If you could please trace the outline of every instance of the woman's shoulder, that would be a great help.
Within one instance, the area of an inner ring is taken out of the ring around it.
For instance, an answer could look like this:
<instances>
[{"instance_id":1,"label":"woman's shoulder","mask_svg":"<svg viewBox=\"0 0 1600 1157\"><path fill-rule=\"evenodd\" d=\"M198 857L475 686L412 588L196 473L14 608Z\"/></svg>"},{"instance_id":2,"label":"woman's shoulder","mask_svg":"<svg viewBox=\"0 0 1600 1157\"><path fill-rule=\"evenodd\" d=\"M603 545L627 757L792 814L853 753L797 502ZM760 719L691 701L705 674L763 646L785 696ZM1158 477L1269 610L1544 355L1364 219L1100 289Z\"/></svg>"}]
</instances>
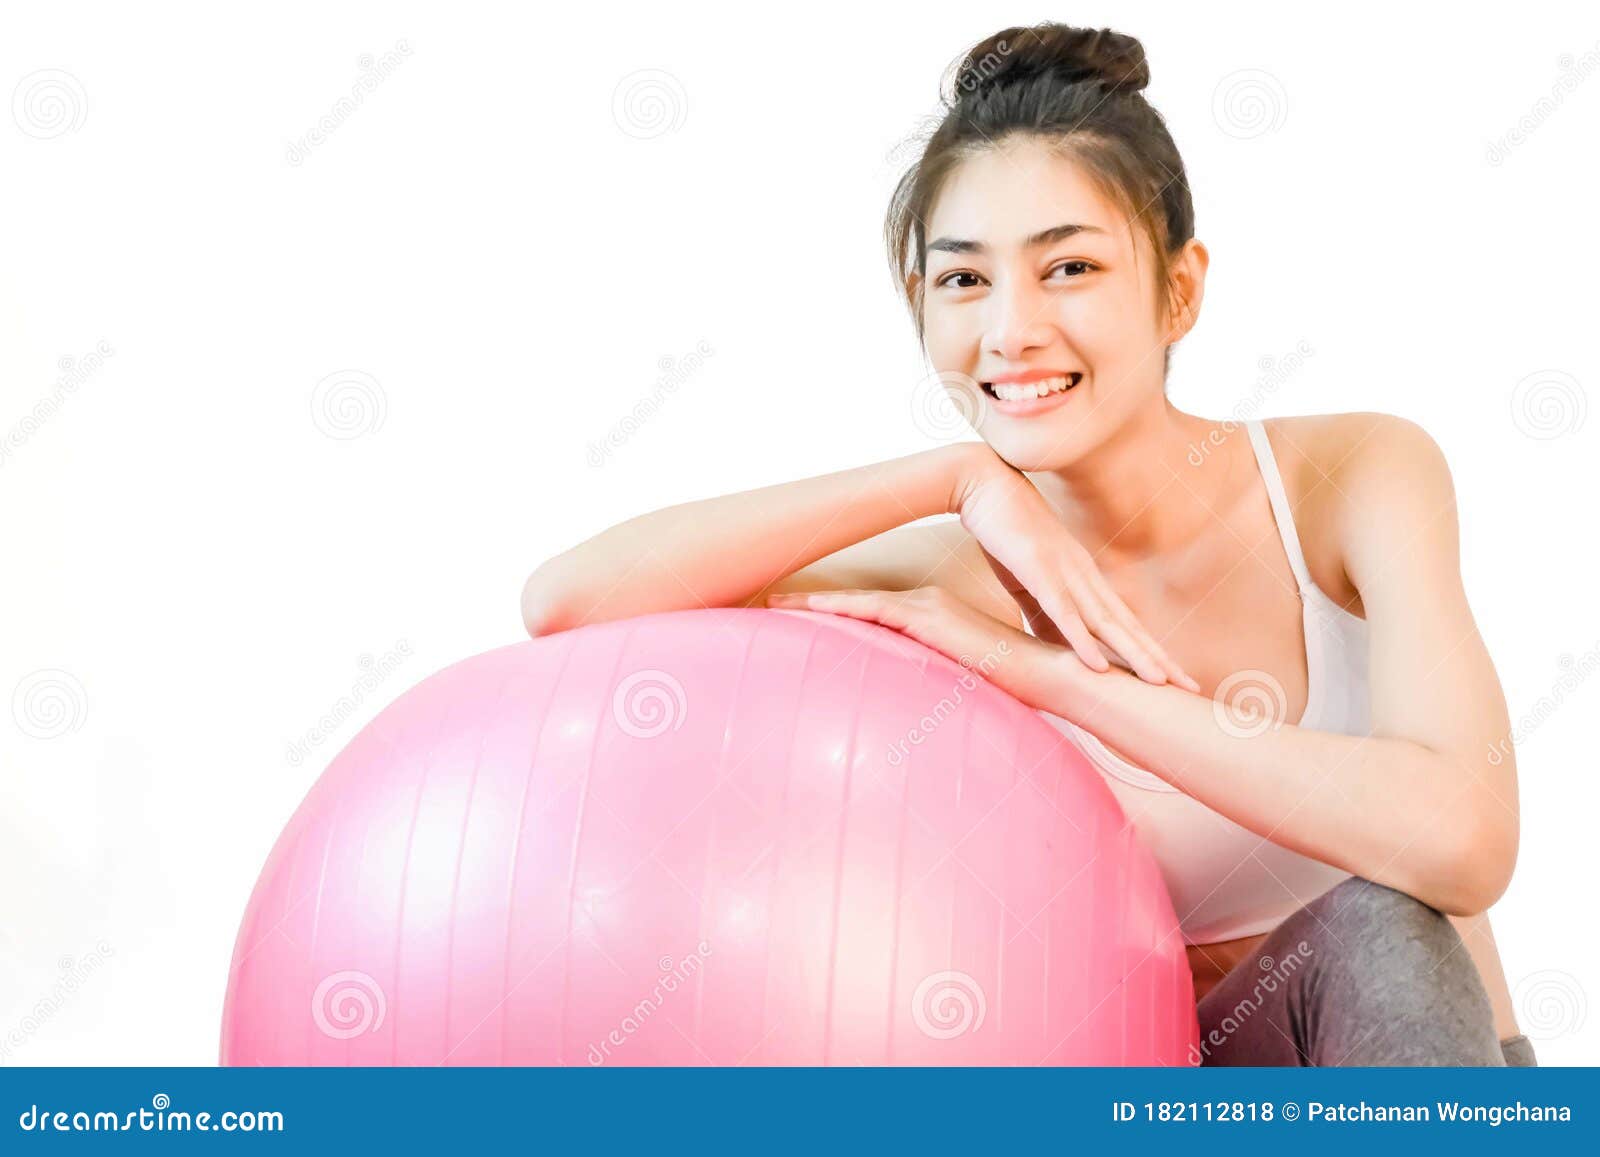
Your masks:
<instances>
[{"instance_id":1,"label":"woman's shoulder","mask_svg":"<svg viewBox=\"0 0 1600 1157\"><path fill-rule=\"evenodd\" d=\"M1355 490L1370 498L1438 479L1441 470L1448 474L1442 451L1423 427L1411 420L1394 414L1366 411L1282 417L1262 421L1293 506L1298 510L1302 502L1311 502L1323 489L1349 498Z\"/></svg>"},{"instance_id":2,"label":"woman's shoulder","mask_svg":"<svg viewBox=\"0 0 1600 1157\"><path fill-rule=\"evenodd\" d=\"M1359 592L1349 576L1347 565L1365 527L1399 508L1426 505L1436 511L1454 496L1447 463L1437 443L1418 422L1390 413L1363 411L1263 419L1262 423L1279 468L1313 579L1331 598L1344 605L1359 605Z\"/></svg>"},{"instance_id":3,"label":"woman's shoulder","mask_svg":"<svg viewBox=\"0 0 1600 1157\"><path fill-rule=\"evenodd\" d=\"M1262 419L1261 424L1268 433L1275 453L1331 476L1332 472L1344 468L1353 459L1359 464L1371 460L1374 451L1392 450L1398 445L1432 445L1432 439L1419 424L1402 416L1376 411L1288 416ZM1365 450L1366 455L1354 457Z\"/></svg>"}]
</instances>

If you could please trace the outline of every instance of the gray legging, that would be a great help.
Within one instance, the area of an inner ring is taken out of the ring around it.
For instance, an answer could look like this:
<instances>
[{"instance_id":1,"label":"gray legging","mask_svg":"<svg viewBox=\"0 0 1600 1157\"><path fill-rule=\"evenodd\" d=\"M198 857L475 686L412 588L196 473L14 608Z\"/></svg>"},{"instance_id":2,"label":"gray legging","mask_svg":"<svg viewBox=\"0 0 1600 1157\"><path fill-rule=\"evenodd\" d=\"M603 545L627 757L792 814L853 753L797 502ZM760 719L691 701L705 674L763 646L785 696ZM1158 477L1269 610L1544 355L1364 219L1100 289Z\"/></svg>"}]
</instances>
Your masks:
<instances>
[{"instance_id":1,"label":"gray legging","mask_svg":"<svg viewBox=\"0 0 1600 1157\"><path fill-rule=\"evenodd\" d=\"M1447 916L1406 894L1354 875L1294 912L1265 937L1254 955L1241 961L1197 1004L1201 1035L1199 1064L1226 1066L1537 1066L1532 1047L1525 1034L1497 1040L1490 1001L1474 963Z\"/></svg>"}]
</instances>

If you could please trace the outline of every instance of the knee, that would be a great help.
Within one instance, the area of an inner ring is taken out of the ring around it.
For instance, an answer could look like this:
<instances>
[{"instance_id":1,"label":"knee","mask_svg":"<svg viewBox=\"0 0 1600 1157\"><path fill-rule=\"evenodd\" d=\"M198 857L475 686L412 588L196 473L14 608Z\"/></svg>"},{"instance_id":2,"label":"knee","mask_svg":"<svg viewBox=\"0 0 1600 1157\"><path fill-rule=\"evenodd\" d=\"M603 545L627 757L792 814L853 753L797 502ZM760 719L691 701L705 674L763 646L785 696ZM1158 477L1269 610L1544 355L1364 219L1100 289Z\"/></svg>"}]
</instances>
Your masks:
<instances>
[{"instance_id":1,"label":"knee","mask_svg":"<svg viewBox=\"0 0 1600 1157\"><path fill-rule=\"evenodd\" d=\"M1430 989L1482 988L1472 959L1447 915L1405 893L1354 875L1329 890L1304 909L1307 947L1314 951L1316 967L1370 991L1400 993L1414 986Z\"/></svg>"},{"instance_id":2,"label":"knee","mask_svg":"<svg viewBox=\"0 0 1600 1157\"><path fill-rule=\"evenodd\" d=\"M1313 902L1321 918L1335 934L1342 928L1358 929L1380 928L1425 942L1453 933L1453 927L1443 913L1406 893L1360 876L1350 876Z\"/></svg>"}]
</instances>

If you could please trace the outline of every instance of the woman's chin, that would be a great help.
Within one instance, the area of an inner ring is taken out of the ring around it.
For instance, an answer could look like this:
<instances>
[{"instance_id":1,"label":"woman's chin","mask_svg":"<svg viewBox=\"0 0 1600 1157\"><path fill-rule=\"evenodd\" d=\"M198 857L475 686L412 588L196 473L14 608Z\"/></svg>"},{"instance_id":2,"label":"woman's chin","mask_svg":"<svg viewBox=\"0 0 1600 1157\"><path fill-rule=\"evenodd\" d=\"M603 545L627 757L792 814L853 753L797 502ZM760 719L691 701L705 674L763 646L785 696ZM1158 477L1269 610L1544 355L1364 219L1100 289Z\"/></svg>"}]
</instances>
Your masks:
<instances>
[{"instance_id":1,"label":"woman's chin","mask_svg":"<svg viewBox=\"0 0 1600 1157\"><path fill-rule=\"evenodd\" d=\"M1053 431L1042 427L1024 432L1007 431L1003 433L992 428L982 431L985 439L996 454L1014 468L1027 473L1037 473L1064 469L1077 461L1081 452L1070 431L1065 434L1058 430Z\"/></svg>"}]
</instances>

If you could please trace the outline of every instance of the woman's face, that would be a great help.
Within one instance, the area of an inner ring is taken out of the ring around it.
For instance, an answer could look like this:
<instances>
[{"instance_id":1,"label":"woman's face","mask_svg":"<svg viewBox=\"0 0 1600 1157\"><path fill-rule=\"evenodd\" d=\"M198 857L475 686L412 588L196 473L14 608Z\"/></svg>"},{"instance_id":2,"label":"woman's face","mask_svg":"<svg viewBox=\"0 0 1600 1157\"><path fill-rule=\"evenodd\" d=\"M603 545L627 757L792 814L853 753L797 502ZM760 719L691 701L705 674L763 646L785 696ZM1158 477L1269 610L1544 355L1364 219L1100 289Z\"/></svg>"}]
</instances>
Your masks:
<instances>
[{"instance_id":1,"label":"woman's face","mask_svg":"<svg viewBox=\"0 0 1600 1157\"><path fill-rule=\"evenodd\" d=\"M999 455L1021 470L1047 470L1081 459L1137 411L1163 399L1164 351L1173 338L1159 319L1148 241L1084 176L1078 165L1023 137L969 158L950 176L928 221L924 323L928 357L956 404ZM995 380L1021 377L1030 383L1046 375L1069 375L1070 389L1039 400L1012 401Z\"/></svg>"}]
</instances>

